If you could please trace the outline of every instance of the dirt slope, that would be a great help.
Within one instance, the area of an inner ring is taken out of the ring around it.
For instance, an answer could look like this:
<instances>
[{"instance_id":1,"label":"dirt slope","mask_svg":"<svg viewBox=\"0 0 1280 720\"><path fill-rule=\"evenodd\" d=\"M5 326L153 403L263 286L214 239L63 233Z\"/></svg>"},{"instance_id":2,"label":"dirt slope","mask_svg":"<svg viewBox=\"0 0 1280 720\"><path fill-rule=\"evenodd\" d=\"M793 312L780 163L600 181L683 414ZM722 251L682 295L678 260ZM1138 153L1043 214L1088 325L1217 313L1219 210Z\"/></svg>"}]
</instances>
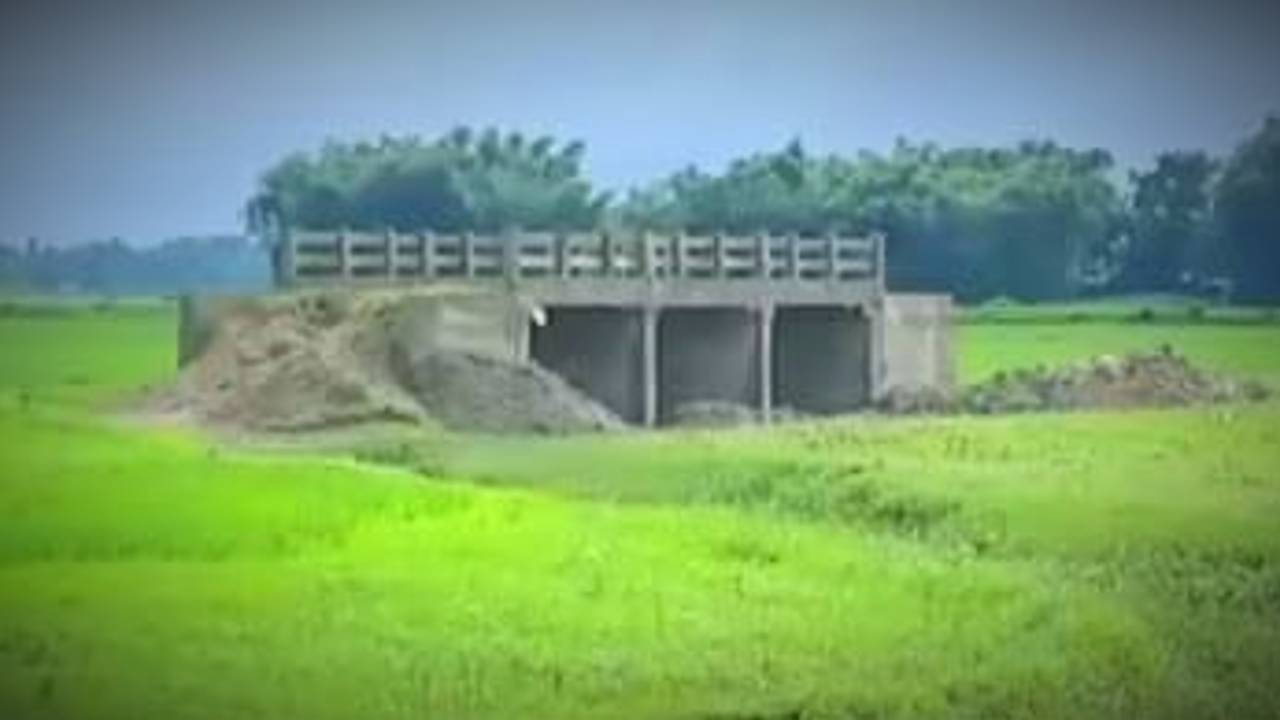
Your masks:
<instances>
[{"instance_id":1,"label":"dirt slope","mask_svg":"<svg viewBox=\"0 0 1280 720\"><path fill-rule=\"evenodd\" d=\"M549 372L536 367L463 352L433 352L410 362L403 359L389 333L404 305L392 295L354 295L324 294L246 301L222 313L204 351L180 373L176 383L147 399L148 409L223 428L257 431L306 431L374 421L437 422L459 431L553 433L605 429L622 425L611 413Z\"/></svg>"}]
</instances>

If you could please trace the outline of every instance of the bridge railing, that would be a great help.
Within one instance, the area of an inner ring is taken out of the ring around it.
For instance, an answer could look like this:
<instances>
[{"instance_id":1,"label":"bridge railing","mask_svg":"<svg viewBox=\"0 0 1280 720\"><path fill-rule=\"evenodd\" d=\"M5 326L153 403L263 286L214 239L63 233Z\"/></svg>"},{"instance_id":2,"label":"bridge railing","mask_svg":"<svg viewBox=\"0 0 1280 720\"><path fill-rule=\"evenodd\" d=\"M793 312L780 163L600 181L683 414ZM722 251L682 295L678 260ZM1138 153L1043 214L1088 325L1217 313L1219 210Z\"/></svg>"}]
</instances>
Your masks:
<instances>
[{"instance_id":1,"label":"bridge railing","mask_svg":"<svg viewBox=\"0 0 1280 720\"><path fill-rule=\"evenodd\" d=\"M280 240L279 277L284 285L319 285L358 281L364 282L488 278L526 279L547 278L755 279L805 281L884 280L884 236L851 237L847 236L804 237L795 236L659 235L647 234L622 238L608 233L517 233L495 236L460 234L291 231Z\"/></svg>"}]
</instances>

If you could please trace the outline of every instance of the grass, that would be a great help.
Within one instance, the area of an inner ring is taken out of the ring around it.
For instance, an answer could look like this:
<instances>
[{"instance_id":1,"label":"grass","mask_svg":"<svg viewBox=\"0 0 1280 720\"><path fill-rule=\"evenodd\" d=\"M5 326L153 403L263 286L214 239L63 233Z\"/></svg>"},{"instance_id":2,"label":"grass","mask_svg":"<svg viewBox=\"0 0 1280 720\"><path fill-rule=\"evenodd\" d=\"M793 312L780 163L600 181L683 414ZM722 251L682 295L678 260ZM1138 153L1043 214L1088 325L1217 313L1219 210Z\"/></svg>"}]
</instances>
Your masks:
<instances>
[{"instance_id":1,"label":"grass","mask_svg":"<svg viewBox=\"0 0 1280 720\"><path fill-rule=\"evenodd\" d=\"M1280 403L1198 410L812 423L768 430L662 433L552 440L390 436L363 444L356 459L327 450L273 453L219 446L185 431L133 427L103 414L129 388L164 378L173 364L173 316L166 306L0 316L0 716L28 718L380 717L509 718L1276 717L1280 704ZM1162 325L1140 339L1115 322L964 324L960 340L963 374L975 378L1000 367L1120 351L1165 337L1203 363L1272 380L1280 378L1280 327L1236 324Z\"/></svg>"},{"instance_id":2,"label":"grass","mask_svg":"<svg viewBox=\"0 0 1280 720\"><path fill-rule=\"evenodd\" d=\"M1020 324L993 322L965 322L957 326L956 344L959 376L963 382L981 381L1002 369L1058 364L1085 358L1093 354L1150 351L1166 344L1179 350L1196 364L1243 377L1250 377L1280 388L1280 325L1250 324L1150 324L1111 320L1096 320L1087 322L1039 322Z\"/></svg>"}]
</instances>

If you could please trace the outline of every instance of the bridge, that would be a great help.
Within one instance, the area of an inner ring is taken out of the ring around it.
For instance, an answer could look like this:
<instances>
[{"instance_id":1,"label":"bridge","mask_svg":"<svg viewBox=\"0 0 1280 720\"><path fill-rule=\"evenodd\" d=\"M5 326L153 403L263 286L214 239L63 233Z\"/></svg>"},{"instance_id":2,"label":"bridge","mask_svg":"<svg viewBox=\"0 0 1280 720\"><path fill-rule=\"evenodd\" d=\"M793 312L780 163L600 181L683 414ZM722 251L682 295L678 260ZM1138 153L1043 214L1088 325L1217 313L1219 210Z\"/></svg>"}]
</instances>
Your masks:
<instances>
[{"instance_id":1,"label":"bridge","mask_svg":"<svg viewBox=\"0 0 1280 720\"><path fill-rule=\"evenodd\" d=\"M950 376L950 353L944 327L949 305L944 298L890 296L885 293L885 241L881 235L820 237L516 232L492 235L338 231L285 231L276 239L276 281L284 289L417 287L426 284L488 291L457 296L424 308L419 329L425 346L475 350L542 364L606 405L626 421L649 426L667 421L686 403L719 402L754 407L766 421L778 406L821 415L861 409L891 384L947 384Z\"/></svg>"}]
</instances>

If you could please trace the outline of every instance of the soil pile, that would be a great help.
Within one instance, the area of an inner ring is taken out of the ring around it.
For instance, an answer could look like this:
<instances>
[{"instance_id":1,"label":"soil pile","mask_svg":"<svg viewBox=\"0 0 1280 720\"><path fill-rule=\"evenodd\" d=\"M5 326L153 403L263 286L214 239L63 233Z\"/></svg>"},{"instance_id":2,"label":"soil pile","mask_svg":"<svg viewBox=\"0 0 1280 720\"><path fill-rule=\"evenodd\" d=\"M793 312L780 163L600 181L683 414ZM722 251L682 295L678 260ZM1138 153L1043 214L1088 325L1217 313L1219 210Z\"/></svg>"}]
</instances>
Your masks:
<instances>
[{"instance_id":1,"label":"soil pile","mask_svg":"<svg viewBox=\"0 0 1280 720\"><path fill-rule=\"evenodd\" d=\"M752 424L758 422L760 414L757 409L740 404L726 401L708 401L683 402L672 409L670 421L672 425L691 427L730 427Z\"/></svg>"},{"instance_id":2,"label":"soil pile","mask_svg":"<svg viewBox=\"0 0 1280 720\"><path fill-rule=\"evenodd\" d=\"M688 401L677 405L671 413L670 424L678 426L712 428L734 427L759 423L763 419L758 408L728 401L714 400ZM800 412L789 406L772 407L769 420L774 423L794 422L808 419L812 416Z\"/></svg>"},{"instance_id":3,"label":"soil pile","mask_svg":"<svg viewBox=\"0 0 1280 720\"><path fill-rule=\"evenodd\" d=\"M146 400L146 410L226 429L281 432L315 430L376 421L440 424L461 431L557 433L611 428L621 425L609 412L549 372L532 366L466 353L433 353L409 363L403 360L390 331L404 306L392 296L330 294L248 300L222 312L203 351L181 371L176 383Z\"/></svg>"},{"instance_id":4,"label":"soil pile","mask_svg":"<svg viewBox=\"0 0 1280 720\"><path fill-rule=\"evenodd\" d=\"M621 428L622 424L614 415L554 374L535 365L507 362L486 356L462 352L434 352L426 355L404 370L406 385L430 415L446 427L456 430L495 433L537 433L556 434Z\"/></svg>"},{"instance_id":5,"label":"soil pile","mask_svg":"<svg viewBox=\"0 0 1280 720\"><path fill-rule=\"evenodd\" d=\"M1187 359L1166 346L1155 352L1116 356L1104 356L1054 369L1038 368L998 374L988 381L968 387L956 397L949 398L935 391L911 392L891 391L881 402L881 410L893 413L956 412L984 414L1107 408L1165 407L1261 400L1270 395L1266 387L1251 381L1241 382L1207 372L1192 365Z\"/></svg>"}]
</instances>

